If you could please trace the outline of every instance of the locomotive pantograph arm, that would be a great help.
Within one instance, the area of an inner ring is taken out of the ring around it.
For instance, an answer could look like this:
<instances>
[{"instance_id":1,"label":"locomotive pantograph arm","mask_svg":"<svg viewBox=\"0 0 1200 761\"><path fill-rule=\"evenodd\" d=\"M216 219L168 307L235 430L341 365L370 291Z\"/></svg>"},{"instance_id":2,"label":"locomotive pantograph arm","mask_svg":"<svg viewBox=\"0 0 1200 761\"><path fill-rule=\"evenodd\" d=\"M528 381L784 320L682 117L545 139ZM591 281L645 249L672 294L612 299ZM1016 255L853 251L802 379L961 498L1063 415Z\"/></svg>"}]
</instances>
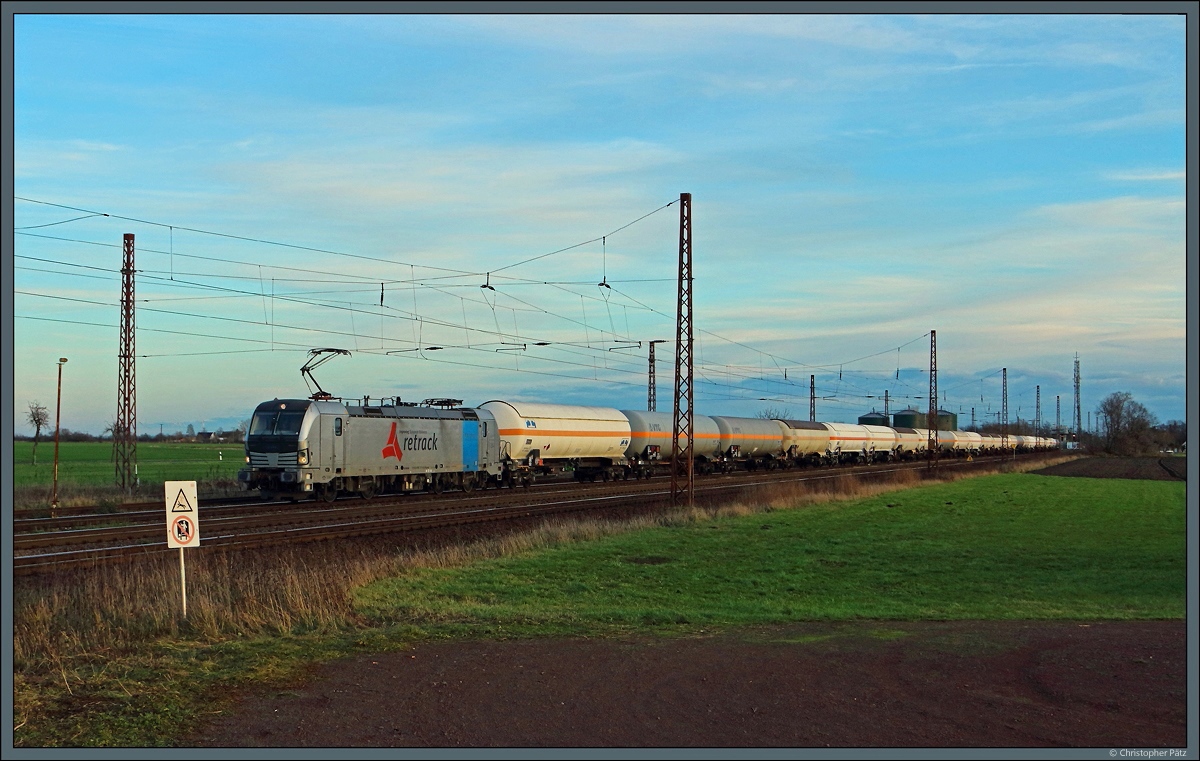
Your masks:
<instances>
[{"instance_id":1,"label":"locomotive pantograph arm","mask_svg":"<svg viewBox=\"0 0 1200 761\"><path fill-rule=\"evenodd\" d=\"M340 355L350 356L350 351L336 348L316 348L309 351L310 358L301 369L302 376L306 382L310 381L318 390L309 397L314 400L324 400L331 399L332 395L324 391L316 380L311 371L335 356Z\"/></svg>"}]
</instances>

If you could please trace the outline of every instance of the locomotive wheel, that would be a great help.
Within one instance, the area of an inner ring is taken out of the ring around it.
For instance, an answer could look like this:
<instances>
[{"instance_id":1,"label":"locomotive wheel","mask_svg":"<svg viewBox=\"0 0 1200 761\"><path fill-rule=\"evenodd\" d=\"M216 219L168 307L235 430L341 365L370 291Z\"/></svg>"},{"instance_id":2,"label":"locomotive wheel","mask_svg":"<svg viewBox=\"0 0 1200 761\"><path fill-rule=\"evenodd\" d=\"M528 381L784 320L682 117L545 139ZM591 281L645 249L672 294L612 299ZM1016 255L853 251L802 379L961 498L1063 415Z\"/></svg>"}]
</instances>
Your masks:
<instances>
[{"instance_id":1,"label":"locomotive wheel","mask_svg":"<svg viewBox=\"0 0 1200 761\"><path fill-rule=\"evenodd\" d=\"M440 477L435 476L432 480L432 489L434 494L441 494L443 491L443 485Z\"/></svg>"},{"instance_id":2,"label":"locomotive wheel","mask_svg":"<svg viewBox=\"0 0 1200 761\"><path fill-rule=\"evenodd\" d=\"M319 498L324 501L330 503L334 502L337 498L338 494L338 490L335 482L331 481L321 485L320 490Z\"/></svg>"},{"instance_id":3,"label":"locomotive wheel","mask_svg":"<svg viewBox=\"0 0 1200 761\"><path fill-rule=\"evenodd\" d=\"M462 489L465 493L469 493L474 490L475 482L474 474L464 474L462 484Z\"/></svg>"},{"instance_id":4,"label":"locomotive wheel","mask_svg":"<svg viewBox=\"0 0 1200 761\"><path fill-rule=\"evenodd\" d=\"M374 481L368 481L361 484L359 493L362 498L366 500L373 499L376 495L377 489Z\"/></svg>"}]
</instances>

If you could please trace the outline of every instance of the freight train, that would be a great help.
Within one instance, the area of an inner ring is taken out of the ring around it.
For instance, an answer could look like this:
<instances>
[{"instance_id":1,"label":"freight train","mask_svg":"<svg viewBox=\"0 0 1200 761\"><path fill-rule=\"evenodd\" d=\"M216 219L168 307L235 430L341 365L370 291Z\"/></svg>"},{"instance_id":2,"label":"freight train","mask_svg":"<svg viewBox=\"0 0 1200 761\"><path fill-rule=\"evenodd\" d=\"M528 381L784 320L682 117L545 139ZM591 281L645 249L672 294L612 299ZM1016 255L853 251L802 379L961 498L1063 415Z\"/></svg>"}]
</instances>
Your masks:
<instances>
[{"instance_id":1,"label":"freight train","mask_svg":"<svg viewBox=\"0 0 1200 761\"><path fill-rule=\"evenodd\" d=\"M538 475L572 472L576 481L646 478L670 466L673 428L673 414L598 407L492 400L476 408L462 407L460 400L428 400L419 404L401 402L349 404L331 398L271 400L256 407L245 437L245 464L237 478L246 488L259 490L265 497L336 499L342 494L368 498L381 493L456 490L531 484ZM902 460L925 456L930 438L928 429L773 419L694 415L692 436L695 471L702 473ZM938 455L959 456L1057 448L1055 439L1031 436L999 436L959 430L937 430Z\"/></svg>"}]
</instances>

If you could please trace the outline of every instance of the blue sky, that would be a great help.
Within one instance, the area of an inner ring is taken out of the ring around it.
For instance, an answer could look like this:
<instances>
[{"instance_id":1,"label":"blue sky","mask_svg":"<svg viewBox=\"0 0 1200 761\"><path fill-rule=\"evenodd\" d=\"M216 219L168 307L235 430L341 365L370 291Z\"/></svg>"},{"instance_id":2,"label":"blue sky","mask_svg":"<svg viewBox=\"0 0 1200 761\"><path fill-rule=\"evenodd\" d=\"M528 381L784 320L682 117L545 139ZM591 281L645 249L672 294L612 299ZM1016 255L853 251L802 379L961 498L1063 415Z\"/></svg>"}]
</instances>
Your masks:
<instances>
[{"instance_id":1,"label":"blue sky","mask_svg":"<svg viewBox=\"0 0 1200 761\"><path fill-rule=\"evenodd\" d=\"M1112 391L1129 391L1163 421L1185 417L1185 20L1183 16L407 15L21 15L15 20L14 397L18 433L29 400L54 406L56 359L64 355L63 426L97 432L116 415L120 236L134 232L137 246L137 398L139 431L232 427L264 399L309 395L299 371L309 347L341 347L353 352L317 369L320 385L341 397L455 397L472 404L500 398L645 408L646 340L674 339L679 195L693 195L697 412L749 416L768 406L807 417L810 373L816 376L819 420L852 421L890 396L892 408L927 405L930 328L937 331L939 388L962 424L1000 410L1000 368L1008 367L1009 419L1032 417L1040 384L1043 422L1054 423L1056 394L1070 424L1074 355L1081 356L1084 416ZM670 409L673 343L658 346L659 409Z\"/></svg>"}]
</instances>

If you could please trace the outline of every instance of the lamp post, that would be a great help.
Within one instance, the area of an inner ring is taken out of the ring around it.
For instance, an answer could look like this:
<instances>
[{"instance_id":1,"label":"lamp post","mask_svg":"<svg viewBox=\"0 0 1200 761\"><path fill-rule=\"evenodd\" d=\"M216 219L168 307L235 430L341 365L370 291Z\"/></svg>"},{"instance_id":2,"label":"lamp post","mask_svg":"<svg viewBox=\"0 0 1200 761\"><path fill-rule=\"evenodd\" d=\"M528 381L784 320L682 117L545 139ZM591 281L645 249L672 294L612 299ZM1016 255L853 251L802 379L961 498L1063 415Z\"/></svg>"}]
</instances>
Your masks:
<instances>
[{"instance_id":1,"label":"lamp post","mask_svg":"<svg viewBox=\"0 0 1200 761\"><path fill-rule=\"evenodd\" d=\"M52 510L56 509L58 505L57 491L58 471L59 449L59 440L61 409L61 390L62 366L68 361L66 357L58 359L58 386L56 408L56 422L53 479L51 504Z\"/></svg>"}]
</instances>

